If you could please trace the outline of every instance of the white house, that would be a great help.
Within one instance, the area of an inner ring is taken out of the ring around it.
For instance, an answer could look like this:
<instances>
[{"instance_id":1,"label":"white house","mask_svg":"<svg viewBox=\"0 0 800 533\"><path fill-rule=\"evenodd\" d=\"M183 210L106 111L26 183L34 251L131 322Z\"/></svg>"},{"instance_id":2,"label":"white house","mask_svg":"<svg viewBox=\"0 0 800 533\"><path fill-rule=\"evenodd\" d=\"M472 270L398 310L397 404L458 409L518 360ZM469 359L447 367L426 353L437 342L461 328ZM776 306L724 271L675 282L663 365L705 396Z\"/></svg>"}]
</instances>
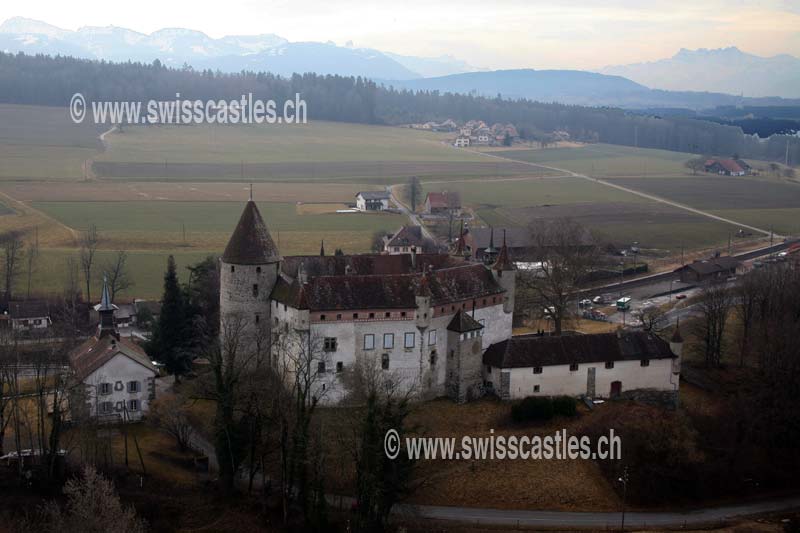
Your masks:
<instances>
[{"instance_id":1,"label":"white house","mask_svg":"<svg viewBox=\"0 0 800 533\"><path fill-rule=\"evenodd\" d=\"M104 284L101 302L96 308L100 316L100 322L97 333L69 354L69 364L76 383L76 392L69 401L73 417L87 416L109 422L127 422L139 420L147 411L150 403L155 397L155 379L157 373L145 352L136 344L119 336L114 323L115 306L110 302L107 286Z\"/></svg>"},{"instance_id":2,"label":"white house","mask_svg":"<svg viewBox=\"0 0 800 533\"><path fill-rule=\"evenodd\" d=\"M13 330L19 332L25 331L28 332L36 331L41 332L47 330L51 324L51 321L48 304L44 301L23 301L21 302L10 302L8 305L8 316Z\"/></svg>"},{"instance_id":3,"label":"white house","mask_svg":"<svg viewBox=\"0 0 800 533\"><path fill-rule=\"evenodd\" d=\"M455 139L453 146L456 147L468 147L470 144L470 137L464 136L460 136Z\"/></svg>"},{"instance_id":4,"label":"white house","mask_svg":"<svg viewBox=\"0 0 800 533\"><path fill-rule=\"evenodd\" d=\"M390 195L387 191L363 191L356 194L356 206L359 211L380 211L388 209L389 205Z\"/></svg>"},{"instance_id":5,"label":"white house","mask_svg":"<svg viewBox=\"0 0 800 533\"><path fill-rule=\"evenodd\" d=\"M393 234L384 237L384 253L391 254L397 254L424 253L425 241L422 232L421 226L403 226Z\"/></svg>"},{"instance_id":6,"label":"white house","mask_svg":"<svg viewBox=\"0 0 800 533\"><path fill-rule=\"evenodd\" d=\"M483 356L485 385L503 399L519 399L529 396L586 396L590 398L609 398L635 394L640 391L671 395L678 392L682 341L677 330L669 343L648 332L636 331L553 337L532 335L514 337L490 346Z\"/></svg>"}]
</instances>

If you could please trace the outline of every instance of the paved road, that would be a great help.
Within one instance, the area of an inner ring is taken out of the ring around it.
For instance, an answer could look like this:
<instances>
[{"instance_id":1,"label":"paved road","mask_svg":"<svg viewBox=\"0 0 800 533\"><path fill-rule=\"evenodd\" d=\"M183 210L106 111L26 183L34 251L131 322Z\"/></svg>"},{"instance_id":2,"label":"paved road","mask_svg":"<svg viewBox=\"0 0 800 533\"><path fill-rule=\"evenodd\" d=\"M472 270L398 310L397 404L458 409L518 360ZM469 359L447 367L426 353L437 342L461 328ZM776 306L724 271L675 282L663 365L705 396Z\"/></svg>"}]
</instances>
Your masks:
<instances>
[{"instance_id":1,"label":"paved road","mask_svg":"<svg viewBox=\"0 0 800 533\"><path fill-rule=\"evenodd\" d=\"M597 512L523 511L457 507L418 506L403 505L396 510L398 514L410 517L419 517L487 525L511 525L553 527L584 527L599 528L618 527L620 523L621 513ZM724 522L733 518L785 510L800 508L800 497L728 506L708 508L685 512L626 512L626 527L699 525Z\"/></svg>"}]
</instances>

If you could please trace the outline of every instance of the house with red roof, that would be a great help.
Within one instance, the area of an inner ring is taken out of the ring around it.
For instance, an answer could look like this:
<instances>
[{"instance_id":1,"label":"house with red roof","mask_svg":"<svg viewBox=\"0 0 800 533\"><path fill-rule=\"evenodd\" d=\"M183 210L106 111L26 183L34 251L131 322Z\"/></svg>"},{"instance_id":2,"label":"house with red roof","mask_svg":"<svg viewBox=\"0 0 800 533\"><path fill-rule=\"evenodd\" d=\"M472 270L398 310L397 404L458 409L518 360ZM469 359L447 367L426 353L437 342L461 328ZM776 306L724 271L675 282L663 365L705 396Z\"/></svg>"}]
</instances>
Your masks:
<instances>
[{"instance_id":1,"label":"house with red roof","mask_svg":"<svg viewBox=\"0 0 800 533\"><path fill-rule=\"evenodd\" d=\"M751 168L746 162L740 159L729 158L723 159L712 158L707 160L704 165L704 169L706 172L730 176L743 176L751 173Z\"/></svg>"}]
</instances>

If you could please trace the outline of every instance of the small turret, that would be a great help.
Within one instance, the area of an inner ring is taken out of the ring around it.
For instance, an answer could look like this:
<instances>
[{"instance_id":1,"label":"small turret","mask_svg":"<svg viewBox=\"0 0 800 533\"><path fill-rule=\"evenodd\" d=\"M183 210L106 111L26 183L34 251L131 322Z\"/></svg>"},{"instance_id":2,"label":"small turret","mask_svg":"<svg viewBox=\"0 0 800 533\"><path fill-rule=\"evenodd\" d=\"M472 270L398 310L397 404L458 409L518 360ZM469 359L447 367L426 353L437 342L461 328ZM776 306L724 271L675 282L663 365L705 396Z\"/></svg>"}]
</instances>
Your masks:
<instances>
[{"instance_id":1,"label":"small turret","mask_svg":"<svg viewBox=\"0 0 800 533\"><path fill-rule=\"evenodd\" d=\"M107 335L111 335L119 337L116 327L114 315L117 306L112 303L109 290L106 276L104 274L103 281L103 286L101 300L94 308L98 313L100 318L98 329L98 337L103 337Z\"/></svg>"},{"instance_id":2,"label":"small turret","mask_svg":"<svg viewBox=\"0 0 800 533\"><path fill-rule=\"evenodd\" d=\"M506 291L504 296L503 309L506 314L513 313L515 305L516 275L516 268L510 258L506 238L506 230L503 231L503 243L499 253L495 262L491 267L493 275L497 281Z\"/></svg>"},{"instance_id":3,"label":"small turret","mask_svg":"<svg viewBox=\"0 0 800 533\"><path fill-rule=\"evenodd\" d=\"M493 227L490 230L490 241L488 247L484 251L484 264L491 265L494 261L498 254L497 250L494 246L493 231Z\"/></svg>"},{"instance_id":4,"label":"small turret","mask_svg":"<svg viewBox=\"0 0 800 533\"><path fill-rule=\"evenodd\" d=\"M320 256L323 257L325 256L324 241L325 240L321 240L320 252Z\"/></svg>"}]
</instances>

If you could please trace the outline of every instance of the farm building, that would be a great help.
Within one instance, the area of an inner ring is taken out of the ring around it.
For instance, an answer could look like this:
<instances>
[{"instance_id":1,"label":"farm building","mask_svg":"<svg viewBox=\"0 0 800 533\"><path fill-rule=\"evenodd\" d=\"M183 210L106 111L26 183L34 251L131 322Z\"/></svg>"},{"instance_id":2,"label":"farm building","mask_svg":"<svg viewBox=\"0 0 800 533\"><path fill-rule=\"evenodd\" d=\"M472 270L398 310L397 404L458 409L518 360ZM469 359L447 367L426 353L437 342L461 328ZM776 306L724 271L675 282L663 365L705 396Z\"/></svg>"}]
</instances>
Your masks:
<instances>
[{"instance_id":1,"label":"farm building","mask_svg":"<svg viewBox=\"0 0 800 533\"><path fill-rule=\"evenodd\" d=\"M424 204L424 213L432 215L447 215L452 211L456 213L460 212L461 208L460 196L456 193L449 193L447 190L442 192L432 192L427 194Z\"/></svg>"},{"instance_id":2,"label":"farm building","mask_svg":"<svg viewBox=\"0 0 800 533\"><path fill-rule=\"evenodd\" d=\"M681 282L686 283L694 283L718 280L723 280L736 275L741 267L741 262L734 258L727 256L714 258L705 260L697 260L676 270L679 273Z\"/></svg>"},{"instance_id":3,"label":"farm building","mask_svg":"<svg viewBox=\"0 0 800 533\"><path fill-rule=\"evenodd\" d=\"M665 393L672 395L678 392L682 341L677 329L670 344L649 332L633 331L555 337L531 335L515 337L490 346L483 356L485 385L502 399L511 400L532 396L584 396L591 398L606 398L651 392L657 395Z\"/></svg>"},{"instance_id":4,"label":"farm building","mask_svg":"<svg viewBox=\"0 0 800 533\"><path fill-rule=\"evenodd\" d=\"M357 193L356 198L356 206L359 211L382 211L388 209L389 205L390 195L387 191L366 191Z\"/></svg>"},{"instance_id":5,"label":"farm building","mask_svg":"<svg viewBox=\"0 0 800 533\"><path fill-rule=\"evenodd\" d=\"M133 342L120 337L115 324L116 307L111 301L107 286L104 282L101 302L96 307L100 320L96 334L69 353L69 362L73 379L84 386L70 400L70 407L74 417L86 416L110 422L138 421L147 411L150 403L155 397L155 379L157 373L145 352Z\"/></svg>"},{"instance_id":6,"label":"farm building","mask_svg":"<svg viewBox=\"0 0 800 533\"><path fill-rule=\"evenodd\" d=\"M470 137L466 136L458 136L455 140L453 144L454 147L466 147L470 146Z\"/></svg>"},{"instance_id":7,"label":"farm building","mask_svg":"<svg viewBox=\"0 0 800 533\"><path fill-rule=\"evenodd\" d=\"M743 176L748 174L751 172L751 168L744 160L729 158L727 159L710 159L705 162L704 169L706 172L731 176Z\"/></svg>"}]
</instances>

